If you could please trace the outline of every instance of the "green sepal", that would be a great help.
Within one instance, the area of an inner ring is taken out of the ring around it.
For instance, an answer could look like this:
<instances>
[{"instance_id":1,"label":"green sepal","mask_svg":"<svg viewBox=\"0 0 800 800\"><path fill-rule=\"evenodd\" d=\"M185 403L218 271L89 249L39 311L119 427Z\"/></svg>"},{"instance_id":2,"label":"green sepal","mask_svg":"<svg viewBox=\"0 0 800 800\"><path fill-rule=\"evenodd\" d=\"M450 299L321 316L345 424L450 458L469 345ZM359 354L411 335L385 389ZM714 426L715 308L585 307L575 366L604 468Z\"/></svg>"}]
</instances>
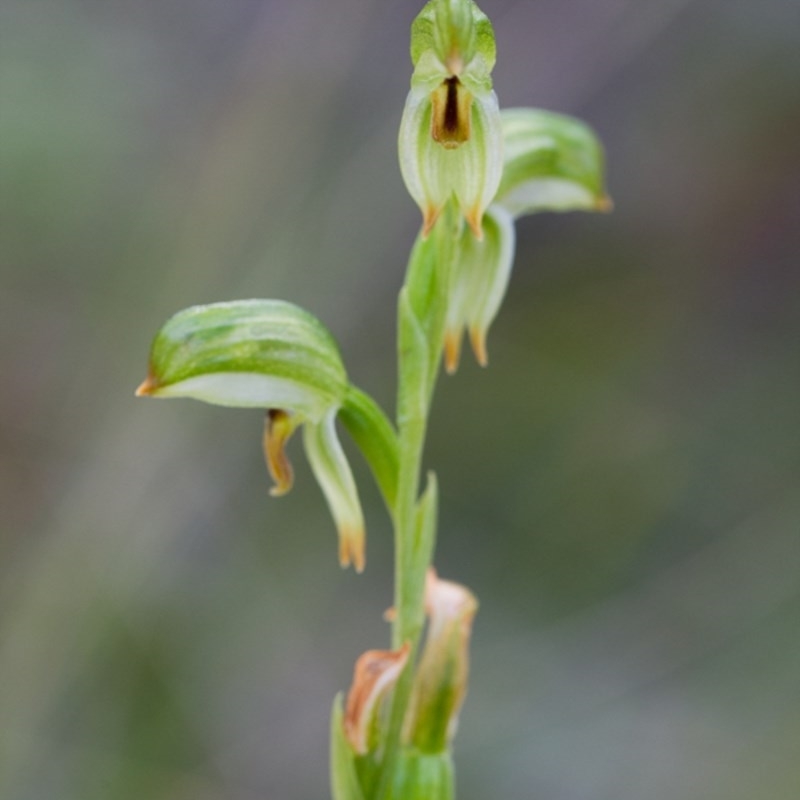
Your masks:
<instances>
[{"instance_id":1,"label":"green sepal","mask_svg":"<svg viewBox=\"0 0 800 800\"><path fill-rule=\"evenodd\" d=\"M341 405L348 388L347 375L336 343L325 327L312 315L291 303L275 300L245 300L192 307L175 314L157 333L151 349L148 377L137 393L158 397L187 397L225 406L285 409L313 421L319 420L327 411Z\"/></svg>"},{"instance_id":2,"label":"green sepal","mask_svg":"<svg viewBox=\"0 0 800 800\"><path fill-rule=\"evenodd\" d=\"M351 384L346 395L338 417L364 456L380 489L387 506L392 512L396 498L398 469L398 445L396 432L385 414L371 397Z\"/></svg>"},{"instance_id":3,"label":"green sepal","mask_svg":"<svg viewBox=\"0 0 800 800\"><path fill-rule=\"evenodd\" d=\"M472 0L430 0L411 24L411 62L416 66L425 52L432 51L441 62L445 62L455 51L465 63L471 61L477 54L482 57L489 71L494 66L496 58L496 46L494 32L490 21Z\"/></svg>"},{"instance_id":4,"label":"green sepal","mask_svg":"<svg viewBox=\"0 0 800 800\"><path fill-rule=\"evenodd\" d=\"M493 203L501 206L515 217L540 211L610 211L611 203L604 186L604 153L598 138L586 124L572 117L535 109L505 109L501 113L504 142L504 165L502 179Z\"/></svg>"},{"instance_id":5,"label":"green sepal","mask_svg":"<svg viewBox=\"0 0 800 800\"><path fill-rule=\"evenodd\" d=\"M413 749L403 748L397 761L393 783L387 800L455 800L455 785L452 758L449 752L434 754L423 754Z\"/></svg>"},{"instance_id":6,"label":"green sepal","mask_svg":"<svg viewBox=\"0 0 800 800\"><path fill-rule=\"evenodd\" d=\"M334 701L331 719L331 746L330 763L333 800L365 800L358 778L355 761L355 755L345 736L343 718L343 694L339 692Z\"/></svg>"}]
</instances>

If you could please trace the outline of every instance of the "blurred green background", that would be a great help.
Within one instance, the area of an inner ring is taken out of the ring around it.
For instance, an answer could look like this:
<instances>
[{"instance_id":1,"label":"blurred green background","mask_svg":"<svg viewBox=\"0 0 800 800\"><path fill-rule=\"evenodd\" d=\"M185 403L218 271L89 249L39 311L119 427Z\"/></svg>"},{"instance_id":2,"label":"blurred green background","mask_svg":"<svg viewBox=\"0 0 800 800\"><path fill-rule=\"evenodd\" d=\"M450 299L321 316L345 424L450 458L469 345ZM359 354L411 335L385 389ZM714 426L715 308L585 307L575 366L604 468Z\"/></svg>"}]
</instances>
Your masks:
<instances>
[{"instance_id":1,"label":"blurred green background","mask_svg":"<svg viewBox=\"0 0 800 800\"><path fill-rule=\"evenodd\" d=\"M0 11L0 278L0 796L5 800L314 800L327 797L327 725L331 699L348 684L357 654L388 642L382 612L391 602L391 535L370 476L354 454L368 519L368 569L362 577L338 570L333 526L297 446L297 490L273 501L260 450L261 413L134 399L153 333L172 312L195 303L255 296L288 298L318 314L338 337L353 379L392 408L394 302L419 219L398 175L395 139L410 74L407 28L422 2L280 0L8 0ZM580 116L595 126L607 148L614 215L542 215L521 221L515 271L507 302L491 333L488 373L466 361L438 394L427 458L443 488L438 570L472 587L483 603L475 628L472 686L456 745L461 800L796 800L800 792L800 8L795 0L485 0L500 46L494 82L503 106L536 105Z\"/></svg>"}]
</instances>

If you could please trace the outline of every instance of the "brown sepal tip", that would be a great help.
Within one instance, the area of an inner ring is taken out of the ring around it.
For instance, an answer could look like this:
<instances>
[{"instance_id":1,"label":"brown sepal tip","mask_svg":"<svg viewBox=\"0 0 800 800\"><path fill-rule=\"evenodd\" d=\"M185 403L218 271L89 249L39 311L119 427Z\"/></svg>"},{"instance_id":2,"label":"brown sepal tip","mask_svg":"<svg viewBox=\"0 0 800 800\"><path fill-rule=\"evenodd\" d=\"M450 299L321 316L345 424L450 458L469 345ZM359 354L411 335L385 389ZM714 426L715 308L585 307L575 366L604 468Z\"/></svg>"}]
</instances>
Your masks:
<instances>
[{"instance_id":1,"label":"brown sepal tip","mask_svg":"<svg viewBox=\"0 0 800 800\"><path fill-rule=\"evenodd\" d=\"M135 392L135 396L140 397L152 395L159 387L160 385L155 377L149 372L145 379L137 388Z\"/></svg>"},{"instance_id":2,"label":"brown sepal tip","mask_svg":"<svg viewBox=\"0 0 800 800\"><path fill-rule=\"evenodd\" d=\"M461 331L456 332L452 331L446 331L444 345L444 360L445 370L448 375L452 375L456 373L460 360L461 343L462 335Z\"/></svg>"},{"instance_id":3,"label":"brown sepal tip","mask_svg":"<svg viewBox=\"0 0 800 800\"><path fill-rule=\"evenodd\" d=\"M340 531L339 536L339 561L340 565L343 569L348 567L352 564L356 572L360 574L364 572L366 560L365 553L364 529L348 528Z\"/></svg>"},{"instance_id":4,"label":"brown sepal tip","mask_svg":"<svg viewBox=\"0 0 800 800\"><path fill-rule=\"evenodd\" d=\"M607 213L611 213L614 209L614 202L612 198L608 195L603 195L598 198L595 205L595 209L600 212Z\"/></svg>"},{"instance_id":5,"label":"brown sepal tip","mask_svg":"<svg viewBox=\"0 0 800 800\"><path fill-rule=\"evenodd\" d=\"M474 208L465 213L465 218L477 241L483 241L484 236L482 226L483 210L479 207L474 207Z\"/></svg>"},{"instance_id":6,"label":"brown sepal tip","mask_svg":"<svg viewBox=\"0 0 800 800\"><path fill-rule=\"evenodd\" d=\"M423 219L422 238L426 240L435 225L442 211L442 207L428 206L423 210Z\"/></svg>"},{"instance_id":7,"label":"brown sepal tip","mask_svg":"<svg viewBox=\"0 0 800 800\"><path fill-rule=\"evenodd\" d=\"M470 328L470 341L476 360L481 367L487 367L489 362L486 341L486 336L485 331L475 328Z\"/></svg>"}]
</instances>

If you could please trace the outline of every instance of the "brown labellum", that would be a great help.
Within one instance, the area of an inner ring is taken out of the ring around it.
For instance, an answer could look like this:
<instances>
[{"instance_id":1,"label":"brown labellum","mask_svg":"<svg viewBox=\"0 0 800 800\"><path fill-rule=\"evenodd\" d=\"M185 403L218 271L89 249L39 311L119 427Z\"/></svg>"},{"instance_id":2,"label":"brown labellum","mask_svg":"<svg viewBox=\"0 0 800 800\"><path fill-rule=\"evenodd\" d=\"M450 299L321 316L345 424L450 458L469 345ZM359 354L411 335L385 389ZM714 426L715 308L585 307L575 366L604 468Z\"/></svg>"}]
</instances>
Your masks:
<instances>
[{"instance_id":1,"label":"brown labellum","mask_svg":"<svg viewBox=\"0 0 800 800\"><path fill-rule=\"evenodd\" d=\"M431 93L432 107L432 138L449 150L458 147L469 140L471 131L471 115L472 95L461 83L457 77L453 76L446 79Z\"/></svg>"},{"instance_id":2,"label":"brown labellum","mask_svg":"<svg viewBox=\"0 0 800 800\"><path fill-rule=\"evenodd\" d=\"M276 483L270 491L271 496L282 496L289 492L293 485L294 475L292 466L285 449L287 442L296 429L298 424L288 412L277 409L269 409L266 414L263 441L263 448L266 462L271 476Z\"/></svg>"}]
</instances>

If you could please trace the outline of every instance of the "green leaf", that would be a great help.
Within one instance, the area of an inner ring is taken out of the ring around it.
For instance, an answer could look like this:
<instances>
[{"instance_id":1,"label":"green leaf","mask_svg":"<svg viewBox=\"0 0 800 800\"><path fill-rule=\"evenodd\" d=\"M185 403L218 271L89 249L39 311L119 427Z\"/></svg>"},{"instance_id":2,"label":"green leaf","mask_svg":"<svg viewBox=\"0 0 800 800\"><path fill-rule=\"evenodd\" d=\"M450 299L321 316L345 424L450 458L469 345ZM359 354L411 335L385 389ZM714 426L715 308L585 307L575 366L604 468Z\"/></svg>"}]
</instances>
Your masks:
<instances>
[{"instance_id":1,"label":"green leaf","mask_svg":"<svg viewBox=\"0 0 800 800\"><path fill-rule=\"evenodd\" d=\"M398 448L397 435L391 423L384 413L371 397L355 387L351 385L339 414L339 418L348 432L360 449L371 469L390 512L393 510L396 497L398 468Z\"/></svg>"},{"instance_id":2,"label":"green leaf","mask_svg":"<svg viewBox=\"0 0 800 800\"><path fill-rule=\"evenodd\" d=\"M602 211L610 210L611 202L604 189L604 156L601 144L590 128L581 121L567 116L534 109L508 109L501 112L505 148L503 176L493 204L501 206L516 217L540 211L569 211L573 210Z\"/></svg>"},{"instance_id":3,"label":"green leaf","mask_svg":"<svg viewBox=\"0 0 800 800\"><path fill-rule=\"evenodd\" d=\"M429 363L437 364L439 356L439 340L444 323L449 291L449 268L452 261L455 244L453 232L458 230L458 224L454 226L450 217L455 215L446 213L427 238L419 233L411 253L405 284L410 308L422 329L429 344Z\"/></svg>"},{"instance_id":4,"label":"green leaf","mask_svg":"<svg viewBox=\"0 0 800 800\"><path fill-rule=\"evenodd\" d=\"M357 776L353 750L345 737L343 719L343 696L340 692L334 700L331 722L331 780L333 800L365 800Z\"/></svg>"},{"instance_id":5,"label":"green leaf","mask_svg":"<svg viewBox=\"0 0 800 800\"><path fill-rule=\"evenodd\" d=\"M177 313L159 331L152 345L148 377L136 393L158 397L188 397L219 405L285 409L313 421L319 420L327 411L340 405L348 389L347 376L336 343L325 327L309 313L290 303L274 300L246 300L193 307Z\"/></svg>"}]
</instances>

